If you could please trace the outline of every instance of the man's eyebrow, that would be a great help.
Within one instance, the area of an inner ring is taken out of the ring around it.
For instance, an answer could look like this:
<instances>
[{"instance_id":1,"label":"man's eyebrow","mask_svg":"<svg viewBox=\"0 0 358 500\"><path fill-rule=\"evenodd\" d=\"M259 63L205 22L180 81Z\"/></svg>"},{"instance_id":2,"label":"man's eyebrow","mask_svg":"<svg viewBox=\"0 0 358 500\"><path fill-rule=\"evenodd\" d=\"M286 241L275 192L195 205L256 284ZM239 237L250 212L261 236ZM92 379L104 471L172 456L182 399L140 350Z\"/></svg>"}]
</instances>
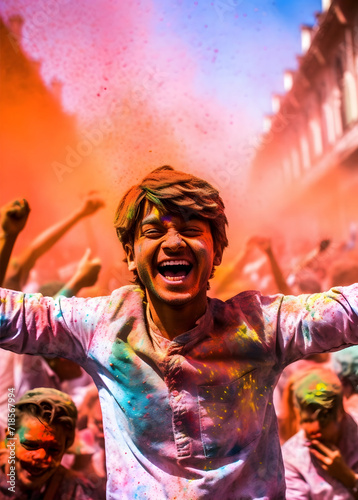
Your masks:
<instances>
[{"instance_id":1,"label":"man's eyebrow","mask_svg":"<svg viewBox=\"0 0 358 500\"><path fill-rule=\"evenodd\" d=\"M151 215L146 217L141 221L140 226L142 227L147 224L162 224L161 220L156 216L155 215Z\"/></svg>"}]
</instances>

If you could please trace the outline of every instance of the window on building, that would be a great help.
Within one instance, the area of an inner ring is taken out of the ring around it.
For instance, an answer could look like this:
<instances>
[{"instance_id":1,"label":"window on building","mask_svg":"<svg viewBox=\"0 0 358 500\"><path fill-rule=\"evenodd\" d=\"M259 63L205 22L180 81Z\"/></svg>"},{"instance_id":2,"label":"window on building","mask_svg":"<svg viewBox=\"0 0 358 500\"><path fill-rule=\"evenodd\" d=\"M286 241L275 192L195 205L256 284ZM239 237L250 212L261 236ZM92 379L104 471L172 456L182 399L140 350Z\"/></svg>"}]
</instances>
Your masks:
<instances>
[{"instance_id":1,"label":"window on building","mask_svg":"<svg viewBox=\"0 0 358 500\"><path fill-rule=\"evenodd\" d=\"M335 130L334 117L332 108L328 102L325 102L322 107L326 137L327 143L330 145L334 144L335 140Z\"/></svg>"},{"instance_id":2,"label":"window on building","mask_svg":"<svg viewBox=\"0 0 358 500\"><path fill-rule=\"evenodd\" d=\"M310 157L309 144L306 135L302 135L300 138L300 149L302 161L302 165L305 170L309 168L310 166Z\"/></svg>"},{"instance_id":3,"label":"window on building","mask_svg":"<svg viewBox=\"0 0 358 500\"><path fill-rule=\"evenodd\" d=\"M315 119L311 119L309 123L309 127L311 138L313 152L313 156L316 158L322 155L323 149L321 131L321 129L317 120Z\"/></svg>"},{"instance_id":4,"label":"window on building","mask_svg":"<svg viewBox=\"0 0 358 500\"><path fill-rule=\"evenodd\" d=\"M348 70L344 74L344 83L343 87L344 91L343 96L343 101L344 115L346 119L346 124L348 125L358 120L358 115L357 89L356 82L354 76Z\"/></svg>"},{"instance_id":5,"label":"window on building","mask_svg":"<svg viewBox=\"0 0 358 500\"><path fill-rule=\"evenodd\" d=\"M346 128L347 124L344 101L345 101L344 96L344 72L343 65L341 57L336 57L335 64L335 69L337 85L339 91L340 97L340 99L338 103L340 107L340 109L339 107L341 118L343 131Z\"/></svg>"},{"instance_id":6,"label":"window on building","mask_svg":"<svg viewBox=\"0 0 358 500\"><path fill-rule=\"evenodd\" d=\"M332 107L334 120L334 124L335 134L336 138L341 136L343 132L342 125L341 104L341 97L339 89L336 86L332 91Z\"/></svg>"}]
</instances>

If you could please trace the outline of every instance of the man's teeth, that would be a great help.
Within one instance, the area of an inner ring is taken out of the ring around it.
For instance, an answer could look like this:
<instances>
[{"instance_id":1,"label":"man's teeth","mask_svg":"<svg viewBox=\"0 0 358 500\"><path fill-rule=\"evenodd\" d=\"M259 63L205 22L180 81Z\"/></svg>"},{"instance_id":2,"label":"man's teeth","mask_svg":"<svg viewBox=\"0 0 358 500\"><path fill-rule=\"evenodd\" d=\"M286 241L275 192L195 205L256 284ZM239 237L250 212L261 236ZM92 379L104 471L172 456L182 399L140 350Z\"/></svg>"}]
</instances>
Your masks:
<instances>
[{"instance_id":1,"label":"man's teeth","mask_svg":"<svg viewBox=\"0 0 358 500\"><path fill-rule=\"evenodd\" d=\"M171 281L178 281L184 279L188 274L192 268L192 264L186 260L182 259L181 260L173 260L163 261L158 267L160 273L167 279Z\"/></svg>"},{"instance_id":2,"label":"man's teeth","mask_svg":"<svg viewBox=\"0 0 358 500\"><path fill-rule=\"evenodd\" d=\"M179 281L186 277L185 273L184 275L180 276L176 275L177 276L171 276L165 275L165 277L167 280L174 281Z\"/></svg>"},{"instance_id":3,"label":"man's teeth","mask_svg":"<svg viewBox=\"0 0 358 500\"><path fill-rule=\"evenodd\" d=\"M166 261L160 264L160 266L166 266L179 265L183 265L187 266L191 264L187 261L185 260L174 260L172 261Z\"/></svg>"}]
</instances>

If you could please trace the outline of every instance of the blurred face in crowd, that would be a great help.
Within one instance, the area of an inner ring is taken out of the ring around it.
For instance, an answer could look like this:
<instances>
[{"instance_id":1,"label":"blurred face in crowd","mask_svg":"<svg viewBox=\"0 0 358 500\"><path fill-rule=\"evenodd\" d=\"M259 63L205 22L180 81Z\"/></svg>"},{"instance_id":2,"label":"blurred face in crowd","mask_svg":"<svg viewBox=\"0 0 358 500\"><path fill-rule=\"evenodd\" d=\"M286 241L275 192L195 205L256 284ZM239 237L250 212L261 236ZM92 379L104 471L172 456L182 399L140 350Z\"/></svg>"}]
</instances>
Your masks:
<instances>
[{"instance_id":1,"label":"blurred face in crowd","mask_svg":"<svg viewBox=\"0 0 358 500\"><path fill-rule=\"evenodd\" d=\"M340 436L340 424L344 413L340 410L336 413L328 409L319 409L315 411L301 410L300 415L300 424L304 431L308 440L310 441L317 440L327 444L337 444Z\"/></svg>"},{"instance_id":2,"label":"blurred face in crowd","mask_svg":"<svg viewBox=\"0 0 358 500\"><path fill-rule=\"evenodd\" d=\"M350 349L340 351L340 364L339 375L342 379L346 379L351 381L352 384L355 388L358 384L358 351Z\"/></svg>"},{"instance_id":3,"label":"blurred face in crowd","mask_svg":"<svg viewBox=\"0 0 358 500\"><path fill-rule=\"evenodd\" d=\"M50 425L40 422L40 420L32 415L24 414L21 420L21 424L15 436L16 442L16 449L15 453L16 465L16 476L23 490L29 490L40 489L49 479L54 473L60 464L65 451L66 439L66 434L63 427L58 425Z\"/></svg>"}]
</instances>

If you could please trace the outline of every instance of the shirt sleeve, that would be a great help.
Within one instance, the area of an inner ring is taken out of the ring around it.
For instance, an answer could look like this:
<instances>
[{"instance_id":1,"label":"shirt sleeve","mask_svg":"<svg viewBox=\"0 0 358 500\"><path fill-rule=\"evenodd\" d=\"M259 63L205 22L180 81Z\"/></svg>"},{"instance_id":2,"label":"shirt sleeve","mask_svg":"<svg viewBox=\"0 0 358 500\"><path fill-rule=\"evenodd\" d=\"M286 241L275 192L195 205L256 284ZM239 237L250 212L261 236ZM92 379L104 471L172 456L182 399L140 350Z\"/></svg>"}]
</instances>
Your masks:
<instances>
[{"instance_id":1,"label":"shirt sleeve","mask_svg":"<svg viewBox=\"0 0 358 500\"><path fill-rule=\"evenodd\" d=\"M290 363L311 354L338 350L343 347L358 344L358 284L350 286L333 288L325 293L309 295L302 295L297 297L289 296L281 297L277 315L277 343L285 364Z\"/></svg>"},{"instance_id":2,"label":"shirt sleeve","mask_svg":"<svg viewBox=\"0 0 358 500\"><path fill-rule=\"evenodd\" d=\"M297 469L291 463L285 462L285 470L286 492L286 500L310 500L311 497L310 492L310 487L301 475Z\"/></svg>"},{"instance_id":3,"label":"shirt sleeve","mask_svg":"<svg viewBox=\"0 0 358 500\"><path fill-rule=\"evenodd\" d=\"M56 299L44 297L40 294L26 294L0 288L0 347L19 353L34 354L39 354L51 357L56 356L64 357L79 362L86 358L89 346L97 325L101 318L106 302L105 297L88 299L74 297L69 299L60 296Z\"/></svg>"},{"instance_id":4,"label":"shirt sleeve","mask_svg":"<svg viewBox=\"0 0 358 500\"><path fill-rule=\"evenodd\" d=\"M244 320L249 324L251 329L259 333L259 337L264 349L274 355L278 366L282 367L312 354L336 351L349 346L358 344L358 283L347 287L335 287L327 292L309 295L289 296L284 296L280 294L272 296L263 296L258 292L243 292L240 296L240 307L244 315Z\"/></svg>"}]
</instances>

